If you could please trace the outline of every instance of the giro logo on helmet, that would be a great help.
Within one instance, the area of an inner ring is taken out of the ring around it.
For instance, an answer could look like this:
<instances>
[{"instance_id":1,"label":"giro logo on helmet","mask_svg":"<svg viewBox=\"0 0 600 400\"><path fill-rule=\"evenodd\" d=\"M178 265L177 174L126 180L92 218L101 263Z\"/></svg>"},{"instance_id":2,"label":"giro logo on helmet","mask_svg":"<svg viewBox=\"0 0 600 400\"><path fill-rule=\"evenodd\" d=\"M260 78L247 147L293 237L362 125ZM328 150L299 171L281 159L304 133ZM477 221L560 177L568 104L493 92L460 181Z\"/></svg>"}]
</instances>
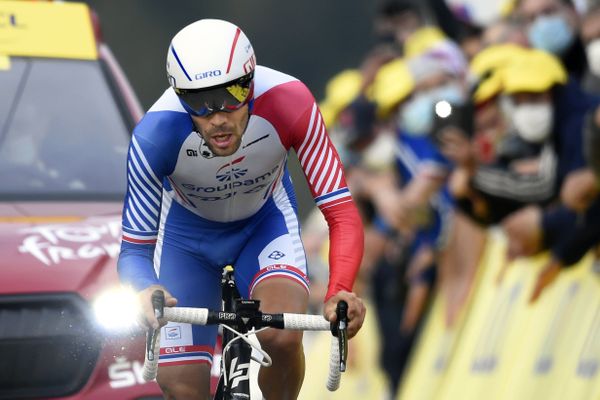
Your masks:
<instances>
[{"instance_id":1,"label":"giro logo on helmet","mask_svg":"<svg viewBox=\"0 0 600 400\"><path fill-rule=\"evenodd\" d=\"M214 70L212 71L208 71L200 73L195 75L195 79L198 80L204 79L210 77L216 77L221 75L223 71L219 70Z\"/></svg>"}]
</instances>

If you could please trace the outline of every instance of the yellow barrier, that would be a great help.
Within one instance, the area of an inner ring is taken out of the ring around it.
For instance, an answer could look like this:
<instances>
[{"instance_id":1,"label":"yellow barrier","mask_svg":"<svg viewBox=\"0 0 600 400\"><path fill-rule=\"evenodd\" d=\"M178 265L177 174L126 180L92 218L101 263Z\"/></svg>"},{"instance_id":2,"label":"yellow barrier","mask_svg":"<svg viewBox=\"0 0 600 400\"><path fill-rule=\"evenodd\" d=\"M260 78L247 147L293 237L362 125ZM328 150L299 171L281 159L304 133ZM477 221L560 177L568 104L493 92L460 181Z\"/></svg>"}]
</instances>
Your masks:
<instances>
[{"instance_id":1,"label":"yellow barrier","mask_svg":"<svg viewBox=\"0 0 600 400\"><path fill-rule=\"evenodd\" d=\"M419 356L413 358L402 386L402 399L420 399L427 400L434 399L441 385L455 346L459 333L457 329L449 329L445 327L444 318L444 307L442 296L438 296L435 301L430 312L431 316L428 321L427 327L423 332L416 351Z\"/></svg>"},{"instance_id":2,"label":"yellow barrier","mask_svg":"<svg viewBox=\"0 0 600 400\"><path fill-rule=\"evenodd\" d=\"M589 255L577 265L562 273L555 283L544 291L541 298L533 305L528 302L537 276L547 259L546 255L512 262L500 283L497 279L504 262L505 242L500 235L490 234L485 255L482 260L471 299L463 317L451 331L444 326L444 307L438 298L430 314L398 398L404 400L528 399L600 399L600 272L595 272L593 258Z\"/></svg>"},{"instance_id":3,"label":"yellow barrier","mask_svg":"<svg viewBox=\"0 0 600 400\"><path fill-rule=\"evenodd\" d=\"M446 326L444 296L437 296L428 316L407 372L404 378L398 398L405 399L431 400L436 398L444 381L456 347L459 343L465 319L469 315L472 299L478 295L482 285L479 284L488 270L479 268L469 300L456 323L451 327ZM491 240L491 245L487 245L482 257L482 264L491 264L496 260L501 259L501 248L492 244L496 243Z\"/></svg>"}]
</instances>

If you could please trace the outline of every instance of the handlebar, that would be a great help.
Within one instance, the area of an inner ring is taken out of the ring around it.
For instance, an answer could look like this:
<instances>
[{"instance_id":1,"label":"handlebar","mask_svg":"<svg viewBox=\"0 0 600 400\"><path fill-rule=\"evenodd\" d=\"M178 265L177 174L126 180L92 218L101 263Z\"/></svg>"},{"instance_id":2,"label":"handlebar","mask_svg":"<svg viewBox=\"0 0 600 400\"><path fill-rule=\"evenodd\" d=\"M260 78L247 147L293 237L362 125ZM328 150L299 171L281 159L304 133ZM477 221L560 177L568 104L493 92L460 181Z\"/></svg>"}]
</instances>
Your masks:
<instances>
[{"instance_id":1,"label":"handlebar","mask_svg":"<svg viewBox=\"0 0 600 400\"><path fill-rule=\"evenodd\" d=\"M338 389L341 378L341 374L346 368L347 346L347 304L343 301L338 303L337 310L338 319L336 323L331 323L320 315L296 314L291 313L267 314L257 311L254 318L242 317L241 313L210 310L206 308L176 307L164 307L164 292L156 290L151 297L155 316L165 321L205 325L221 324L231 326L239 326L244 325L249 329L258 329L268 327L279 329L311 331L324 331L331 330L334 335L331 342L330 366L327 387L331 392ZM149 328L147 333L146 354L143 369L143 376L146 381L155 380L158 367L158 357L155 356L160 349L160 329ZM253 300L242 300L246 302L253 302Z\"/></svg>"}]
</instances>

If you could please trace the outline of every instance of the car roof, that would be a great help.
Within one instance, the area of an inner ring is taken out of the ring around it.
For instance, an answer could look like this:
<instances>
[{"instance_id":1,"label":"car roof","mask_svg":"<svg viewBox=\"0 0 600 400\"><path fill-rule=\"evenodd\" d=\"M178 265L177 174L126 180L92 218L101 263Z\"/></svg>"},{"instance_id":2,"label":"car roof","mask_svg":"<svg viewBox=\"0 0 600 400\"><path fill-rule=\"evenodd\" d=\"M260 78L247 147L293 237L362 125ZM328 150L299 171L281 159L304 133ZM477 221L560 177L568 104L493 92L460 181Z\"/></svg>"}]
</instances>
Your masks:
<instances>
[{"instance_id":1,"label":"car roof","mask_svg":"<svg viewBox=\"0 0 600 400\"><path fill-rule=\"evenodd\" d=\"M25 57L43 57L94 60L98 58L97 44L89 8L84 3L10 1L0 1L0 29L3 39L0 43L0 57L20 56Z\"/></svg>"}]
</instances>

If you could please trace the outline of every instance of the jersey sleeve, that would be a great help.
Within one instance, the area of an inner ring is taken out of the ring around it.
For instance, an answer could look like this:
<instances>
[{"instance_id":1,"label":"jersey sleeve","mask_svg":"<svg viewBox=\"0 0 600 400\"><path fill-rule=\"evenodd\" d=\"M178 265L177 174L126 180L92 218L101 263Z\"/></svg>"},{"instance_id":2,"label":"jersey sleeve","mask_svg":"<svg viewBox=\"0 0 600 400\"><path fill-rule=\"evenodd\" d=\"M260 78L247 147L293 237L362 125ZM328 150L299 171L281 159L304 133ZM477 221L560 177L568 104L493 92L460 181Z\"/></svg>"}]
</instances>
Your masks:
<instances>
[{"instance_id":1,"label":"jersey sleeve","mask_svg":"<svg viewBox=\"0 0 600 400\"><path fill-rule=\"evenodd\" d=\"M158 232L161 205L162 183L164 174L162 173L160 153L154 145L142 137L134 134L130 144L127 162L127 178L128 186L123 208L122 223L122 237L121 250L118 262L118 271L122 282L132 285L135 289L140 290L157 283L158 279L153 266L153 258Z\"/></svg>"},{"instance_id":2,"label":"jersey sleeve","mask_svg":"<svg viewBox=\"0 0 600 400\"><path fill-rule=\"evenodd\" d=\"M351 291L363 255L364 237L362 222L345 181L343 166L335 149L329 137L321 114L314 100L310 106L310 112L305 112L297 121L294 140L292 142L316 204L324 215L329 226L330 246L329 254L330 272L327 299L341 290Z\"/></svg>"},{"instance_id":3,"label":"jersey sleeve","mask_svg":"<svg viewBox=\"0 0 600 400\"><path fill-rule=\"evenodd\" d=\"M323 214L328 224L330 244L329 257L329 282L326 300L341 290L351 291L362 259L364 242L364 236L362 222L345 181L343 166L329 137L322 117L313 96L305 85L297 80L272 89L278 92L264 97L272 114L270 121L274 123L286 148L293 148L296 152L316 204Z\"/></svg>"}]
</instances>

